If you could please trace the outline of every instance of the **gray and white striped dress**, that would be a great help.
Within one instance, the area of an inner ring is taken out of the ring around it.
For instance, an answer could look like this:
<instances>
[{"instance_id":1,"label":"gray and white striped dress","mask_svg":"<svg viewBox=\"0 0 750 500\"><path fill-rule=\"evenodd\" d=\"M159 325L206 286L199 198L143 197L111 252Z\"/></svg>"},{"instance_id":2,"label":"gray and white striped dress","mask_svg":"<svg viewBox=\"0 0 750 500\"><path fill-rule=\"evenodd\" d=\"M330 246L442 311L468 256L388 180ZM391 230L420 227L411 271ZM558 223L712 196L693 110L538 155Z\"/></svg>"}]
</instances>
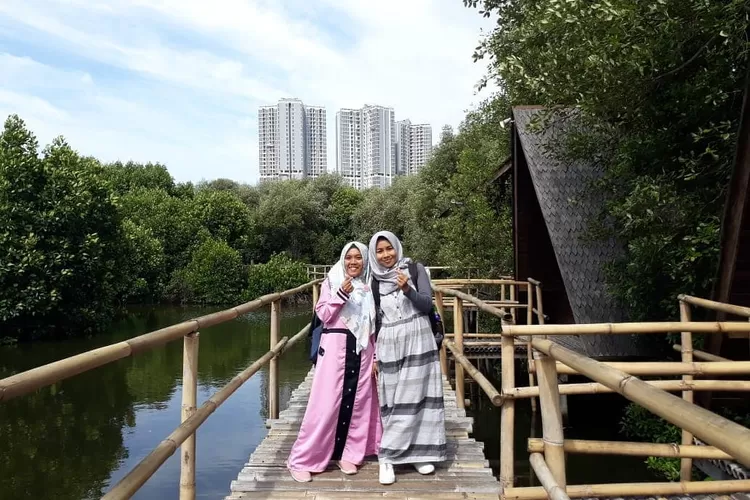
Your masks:
<instances>
[{"instance_id":1,"label":"gray and white striped dress","mask_svg":"<svg viewBox=\"0 0 750 500\"><path fill-rule=\"evenodd\" d=\"M437 348L427 314L432 304L431 289L426 271L422 265L418 263L420 292L412 288L406 295L400 290L380 297L382 316L382 325L378 334L376 348L379 370L378 384L383 430L379 459L382 463L403 464L423 462L438 462L446 460L446 445L442 378Z\"/></svg>"}]
</instances>

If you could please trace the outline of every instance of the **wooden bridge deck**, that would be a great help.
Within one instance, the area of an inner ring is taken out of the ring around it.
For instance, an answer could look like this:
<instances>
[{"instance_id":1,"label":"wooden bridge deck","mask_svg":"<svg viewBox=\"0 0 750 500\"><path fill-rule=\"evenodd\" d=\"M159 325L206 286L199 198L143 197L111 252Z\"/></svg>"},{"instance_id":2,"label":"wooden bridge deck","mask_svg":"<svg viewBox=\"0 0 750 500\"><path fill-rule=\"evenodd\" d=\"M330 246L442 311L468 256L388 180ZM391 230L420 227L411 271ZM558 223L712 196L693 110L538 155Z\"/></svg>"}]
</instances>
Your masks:
<instances>
[{"instance_id":1,"label":"wooden bridge deck","mask_svg":"<svg viewBox=\"0 0 750 500\"><path fill-rule=\"evenodd\" d=\"M271 427L267 436L250 457L249 461L231 484L231 493L226 500L258 498L271 499L345 499L350 498L359 500L378 499L458 499L497 500L501 492L501 485L494 475L483 453L483 444L469 437L473 419L466 416L465 411L457 408L455 394L444 377L444 389L448 460L436 466L435 474L423 476L410 467L396 467L396 483L385 487L378 482L378 465L375 457L371 457L356 475L348 476L332 465L323 473L314 475L312 482L300 483L294 481L287 470L285 463L296 437L306 407L312 381L312 369L306 378L292 394L287 409L281 412L278 420L271 421Z\"/></svg>"}]
</instances>

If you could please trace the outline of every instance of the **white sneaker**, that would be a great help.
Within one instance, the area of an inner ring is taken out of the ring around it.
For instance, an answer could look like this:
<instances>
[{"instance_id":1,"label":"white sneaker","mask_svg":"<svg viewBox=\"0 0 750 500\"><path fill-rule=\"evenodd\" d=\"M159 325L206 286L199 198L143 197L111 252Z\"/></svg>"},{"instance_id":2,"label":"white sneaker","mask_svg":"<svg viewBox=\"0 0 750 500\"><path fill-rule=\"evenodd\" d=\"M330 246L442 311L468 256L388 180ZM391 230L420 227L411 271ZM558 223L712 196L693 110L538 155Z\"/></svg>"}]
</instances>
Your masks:
<instances>
[{"instance_id":1,"label":"white sneaker","mask_svg":"<svg viewBox=\"0 0 750 500\"><path fill-rule=\"evenodd\" d=\"M432 474L435 470L435 468L433 464L429 463L414 463L413 465L418 472L423 475Z\"/></svg>"},{"instance_id":2,"label":"white sneaker","mask_svg":"<svg viewBox=\"0 0 750 500\"><path fill-rule=\"evenodd\" d=\"M392 464L388 463L381 463L379 467L379 482L384 485L389 485L395 483L395 473Z\"/></svg>"}]
</instances>

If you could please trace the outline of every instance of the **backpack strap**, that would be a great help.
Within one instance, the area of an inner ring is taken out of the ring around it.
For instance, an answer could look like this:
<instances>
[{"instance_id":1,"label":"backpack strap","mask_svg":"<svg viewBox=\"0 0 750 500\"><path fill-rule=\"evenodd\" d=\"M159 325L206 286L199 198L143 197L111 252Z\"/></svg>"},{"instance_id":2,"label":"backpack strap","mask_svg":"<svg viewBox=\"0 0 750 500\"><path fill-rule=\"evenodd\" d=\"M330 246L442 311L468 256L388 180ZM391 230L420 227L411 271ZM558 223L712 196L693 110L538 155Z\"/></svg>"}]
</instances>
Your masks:
<instances>
[{"instance_id":1,"label":"backpack strap","mask_svg":"<svg viewBox=\"0 0 750 500\"><path fill-rule=\"evenodd\" d=\"M416 291L419 291L418 279L419 275L419 269L417 263L413 261L408 263L408 270Z\"/></svg>"},{"instance_id":2,"label":"backpack strap","mask_svg":"<svg viewBox=\"0 0 750 500\"><path fill-rule=\"evenodd\" d=\"M379 281L375 279L374 278L371 282L371 293L373 294L373 298L375 305L376 311L379 310L380 306L379 282Z\"/></svg>"},{"instance_id":3,"label":"backpack strap","mask_svg":"<svg viewBox=\"0 0 750 500\"><path fill-rule=\"evenodd\" d=\"M375 338L377 338L382 322L381 316L380 305L379 281L375 279L372 279L371 284L371 293L373 294L373 298L375 306L376 315L375 316Z\"/></svg>"}]
</instances>

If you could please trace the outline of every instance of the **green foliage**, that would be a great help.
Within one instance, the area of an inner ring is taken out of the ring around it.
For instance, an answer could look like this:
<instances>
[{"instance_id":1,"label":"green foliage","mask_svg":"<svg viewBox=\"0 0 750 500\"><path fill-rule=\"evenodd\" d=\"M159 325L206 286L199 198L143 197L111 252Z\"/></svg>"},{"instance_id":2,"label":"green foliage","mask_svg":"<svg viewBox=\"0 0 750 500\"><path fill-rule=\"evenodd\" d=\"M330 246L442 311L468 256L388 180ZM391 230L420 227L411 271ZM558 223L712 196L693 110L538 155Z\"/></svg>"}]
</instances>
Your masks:
<instances>
[{"instance_id":1,"label":"green foliage","mask_svg":"<svg viewBox=\"0 0 750 500\"><path fill-rule=\"evenodd\" d=\"M667 444L679 444L681 440L681 433L680 429L632 402L626 408L621 424L623 433L628 437L648 442ZM646 461L647 467L670 481L680 480L680 460L673 458L648 457Z\"/></svg>"},{"instance_id":2,"label":"green foliage","mask_svg":"<svg viewBox=\"0 0 750 500\"><path fill-rule=\"evenodd\" d=\"M115 192L120 195L134 190L138 188L155 189L161 189L168 192L173 193L176 187L173 179L166 167L160 164L156 164L148 163L144 165L128 161L125 165L120 162L116 162L104 166L104 175L110 182Z\"/></svg>"},{"instance_id":3,"label":"green foliage","mask_svg":"<svg viewBox=\"0 0 750 500\"><path fill-rule=\"evenodd\" d=\"M161 299L165 285L164 281L165 277L164 269L165 257L163 245L152 233L149 229L138 225L129 219L124 219L122 225L124 236L124 246L121 250L122 256L121 270L131 278L127 281L121 282L117 292L120 301L135 303L150 303L157 302Z\"/></svg>"},{"instance_id":4,"label":"green foliage","mask_svg":"<svg viewBox=\"0 0 750 500\"><path fill-rule=\"evenodd\" d=\"M16 338L33 338L45 336L64 336L92 332L106 326L111 317L118 284L129 279L120 265L123 239L118 212L112 195L101 175L101 168L96 161L81 157L59 137L38 156L36 140L19 117L10 116L0 137L0 256L0 319L4 336Z\"/></svg>"},{"instance_id":5,"label":"green foliage","mask_svg":"<svg viewBox=\"0 0 750 500\"><path fill-rule=\"evenodd\" d=\"M244 300L249 301L270 293L278 292L298 287L308 281L305 265L298 261L293 260L288 254L273 254L267 263L249 266L248 275L248 285L244 292Z\"/></svg>"},{"instance_id":6,"label":"green foliage","mask_svg":"<svg viewBox=\"0 0 750 500\"><path fill-rule=\"evenodd\" d=\"M366 243L375 231L388 228L401 236L408 255L428 264L473 267L491 275L509 272L511 261L510 237L510 215L503 187L488 182L508 155L505 135L499 126L504 108L490 101L469 115L457 133L446 134L421 175L396 179L392 188L359 191L345 185L339 176L325 175L312 179L265 183L253 188L224 178L208 182L177 184L161 164L112 163L102 167L93 159L81 158L60 141L39 159L35 140L23 127L8 131L2 161L5 217L16 217L2 241L11 256L29 269L20 273L4 262L3 331L16 331L6 338L12 342L33 323L45 328L55 324L70 325L70 334L94 332L102 328L118 304L167 301L227 304L300 285L307 280L304 263L333 263L346 242L358 239ZM59 253L35 240L41 237L62 247ZM51 216L58 225L50 227Z\"/></svg>"},{"instance_id":7,"label":"green foliage","mask_svg":"<svg viewBox=\"0 0 750 500\"><path fill-rule=\"evenodd\" d=\"M226 241L233 249L242 250L248 246L248 239L250 232L250 220L251 212L238 196L231 191L224 190L220 191L200 190L192 202L193 217L198 225L208 230L212 237Z\"/></svg>"},{"instance_id":8,"label":"green foliage","mask_svg":"<svg viewBox=\"0 0 750 500\"><path fill-rule=\"evenodd\" d=\"M196 302L206 304L235 304L240 302L241 294L246 282L245 268L240 255L238 251L232 248L224 241L211 238L206 238L195 250L187 267L177 272L172 284L172 289L180 292L174 296L184 301Z\"/></svg>"},{"instance_id":9,"label":"green foliage","mask_svg":"<svg viewBox=\"0 0 750 500\"><path fill-rule=\"evenodd\" d=\"M166 191L161 189L138 188L121 197L122 214L139 225L149 230L162 244L166 258L165 263L165 274L169 274L172 270L184 267L189 260L192 249L198 242L198 234L200 226L192 209L192 199L172 196Z\"/></svg>"},{"instance_id":10,"label":"green foliage","mask_svg":"<svg viewBox=\"0 0 750 500\"><path fill-rule=\"evenodd\" d=\"M481 8L483 13L499 17L496 29L482 41L475 57L489 60L489 77L498 81L503 99L513 104L539 104L551 109L561 105L578 107L583 133L557 148L557 154L596 162L604 167L605 178L593 188L602 191L608 198L595 236L613 236L627 244L623 258L606 269L611 292L630 308L632 320L675 318L678 293L708 296L717 261L719 224L729 172L732 163L748 55L746 31L748 14L745 1L707 2L700 0L660 0L656 2L561 0L464 0L465 5Z\"/></svg>"}]
</instances>

